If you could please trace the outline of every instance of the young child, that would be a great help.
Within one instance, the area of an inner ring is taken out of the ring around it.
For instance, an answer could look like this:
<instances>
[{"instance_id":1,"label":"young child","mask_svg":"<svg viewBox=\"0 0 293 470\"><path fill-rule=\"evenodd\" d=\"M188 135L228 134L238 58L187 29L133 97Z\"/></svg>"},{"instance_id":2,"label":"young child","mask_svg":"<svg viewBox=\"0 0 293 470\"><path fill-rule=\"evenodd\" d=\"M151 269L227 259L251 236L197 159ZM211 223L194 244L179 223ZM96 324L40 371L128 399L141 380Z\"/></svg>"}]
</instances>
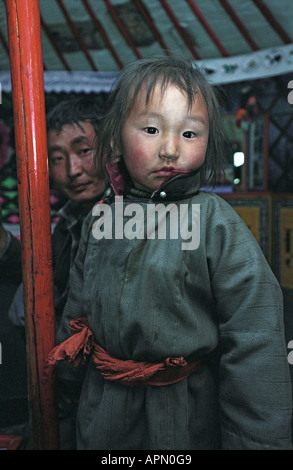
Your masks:
<instances>
[{"instance_id":1,"label":"young child","mask_svg":"<svg viewBox=\"0 0 293 470\"><path fill-rule=\"evenodd\" d=\"M252 234L233 209L220 196L199 190L202 184L215 176L221 161L221 117L215 93L200 71L183 59L155 58L138 61L124 69L111 95L99 138L98 156L109 176L109 187L102 202L96 205L84 224L78 255L71 273L71 288L58 337L60 343L50 355L51 365L64 359L77 365L85 362L86 371L79 405L77 439L79 449L127 450L256 449L291 449L291 388L284 334L281 291L276 280Z\"/></svg>"}]
</instances>

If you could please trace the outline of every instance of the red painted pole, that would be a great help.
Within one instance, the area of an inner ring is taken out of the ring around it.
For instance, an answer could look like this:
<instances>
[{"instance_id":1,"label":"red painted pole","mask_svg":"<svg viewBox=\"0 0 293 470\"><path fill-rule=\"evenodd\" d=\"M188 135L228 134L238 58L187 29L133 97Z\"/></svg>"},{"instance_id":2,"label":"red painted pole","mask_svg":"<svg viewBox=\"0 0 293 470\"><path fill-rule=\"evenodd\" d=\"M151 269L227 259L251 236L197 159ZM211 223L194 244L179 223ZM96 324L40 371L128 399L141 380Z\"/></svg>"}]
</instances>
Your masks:
<instances>
[{"instance_id":1,"label":"red painted pole","mask_svg":"<svg viewBox=\"0 0 293 470\"><path fill-rule=\"evenodd\" d=\"M58 448L58 439L57 412L54 382L46 367L46 363L49 351L55 346L55 316L54 312L51 232L49 192L49 181L47 161L47 145L41 37L39 0L6 0L7 18L14 117L20 223L20 228L22 251L22 262L26 331L29 397L30 407L31 448L35 450L49 450Z\"/></svg>"}]
</instances>

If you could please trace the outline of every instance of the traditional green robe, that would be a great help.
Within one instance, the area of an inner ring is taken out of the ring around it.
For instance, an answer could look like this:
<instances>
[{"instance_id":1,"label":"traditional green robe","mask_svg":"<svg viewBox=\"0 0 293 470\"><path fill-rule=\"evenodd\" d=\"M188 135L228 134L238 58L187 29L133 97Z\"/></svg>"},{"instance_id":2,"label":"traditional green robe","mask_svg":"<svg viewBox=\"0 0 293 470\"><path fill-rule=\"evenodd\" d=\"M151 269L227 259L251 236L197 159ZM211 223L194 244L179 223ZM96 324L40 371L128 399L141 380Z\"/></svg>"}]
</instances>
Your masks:
<instances>
[{"instance_id":1,"label":"traditional green robe","mask_svg":"<svg viewBox=\"0 0 293 470\"><path fill-rule=\"evenodd\" d=\"M284 334L281 290L258 244L245 224L227 202L213 193L199 191L198 174L177 175L150 196L134 190L114 194L114 190L102 204L108 204L113 217L115 208L123 213L123 228L127 220L132 225L134 233L138 234L134 213L125 214L130 204L140 205L144 213L143 224L148 222L147 207L152 204L175 204L179 214L187 209L190 231L192 223L198 223L200 232L199 246L194 249L183 249L183 237L170 235L169 216L166 210L166 237L153 239L142 236L130 239L129 235L121 237L121 219L116 220L117 232L113 231L111 239L109 231L101 238L102 228L106 229L106 218L100 229L100 240L96 240L98 216L89 215L84 224L79 250L71 275L71 287L58 338L61 343L69 336L68 324L71 319L86 316L97 342L115 357L140 361L161 361L168 356L209 357L205 366L177 384L162 386L128 386L105 380L89 361L85 375L77 418L77 440L79 449L130 450L253 449L291 449L291 386ZM192 218L192 208L196 203L200 209L200 222ZM98 214L99 207L92 212Z\"/></svg>"}]
</instances>

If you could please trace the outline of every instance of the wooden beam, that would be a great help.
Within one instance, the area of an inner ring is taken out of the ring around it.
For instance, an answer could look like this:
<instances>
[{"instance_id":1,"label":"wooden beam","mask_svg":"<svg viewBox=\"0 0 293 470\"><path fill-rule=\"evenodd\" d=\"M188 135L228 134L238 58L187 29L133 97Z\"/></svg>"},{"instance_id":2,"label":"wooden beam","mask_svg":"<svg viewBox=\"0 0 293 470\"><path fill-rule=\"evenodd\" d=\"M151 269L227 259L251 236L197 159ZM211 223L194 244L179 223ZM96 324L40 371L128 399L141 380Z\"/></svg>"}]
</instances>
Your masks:
<instances>
[{"instance_id":1,"label":"wooden beam","mask_svg":"<svg viewBox=\"0 0 293 470\"><path fill-rule=\"evenodd\" d=\"M22 267L26 329L29 399L31 446L33 450L49 450L58 448L57 410L54 385L50 370L46 368L48 355L55 345L55 319L53 289L53 280L48 168L47 159L47 144L41 35L39 4L38 0L6 0L13 105L14 115L16 155L22 256Z\"/></svg>"}]
</instances>

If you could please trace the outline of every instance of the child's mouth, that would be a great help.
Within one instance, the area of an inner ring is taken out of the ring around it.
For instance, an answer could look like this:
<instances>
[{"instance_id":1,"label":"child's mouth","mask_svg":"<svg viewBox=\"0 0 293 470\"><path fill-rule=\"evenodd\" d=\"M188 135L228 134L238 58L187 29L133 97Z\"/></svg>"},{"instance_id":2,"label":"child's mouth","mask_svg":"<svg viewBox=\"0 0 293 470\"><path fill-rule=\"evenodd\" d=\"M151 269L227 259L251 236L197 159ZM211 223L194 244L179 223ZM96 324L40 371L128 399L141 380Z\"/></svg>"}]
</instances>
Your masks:
<instances>
[{"instance_id":1,"label":"child's mouth","mask_svg":"<svg viewBox=\"0 0 293 470\"><path fill-rule=\"evenodd\" d=\"M164 167L154 172L155 175L161 177L169 177L174 170L174 167Z\"/></svg>"}]
</instances>

